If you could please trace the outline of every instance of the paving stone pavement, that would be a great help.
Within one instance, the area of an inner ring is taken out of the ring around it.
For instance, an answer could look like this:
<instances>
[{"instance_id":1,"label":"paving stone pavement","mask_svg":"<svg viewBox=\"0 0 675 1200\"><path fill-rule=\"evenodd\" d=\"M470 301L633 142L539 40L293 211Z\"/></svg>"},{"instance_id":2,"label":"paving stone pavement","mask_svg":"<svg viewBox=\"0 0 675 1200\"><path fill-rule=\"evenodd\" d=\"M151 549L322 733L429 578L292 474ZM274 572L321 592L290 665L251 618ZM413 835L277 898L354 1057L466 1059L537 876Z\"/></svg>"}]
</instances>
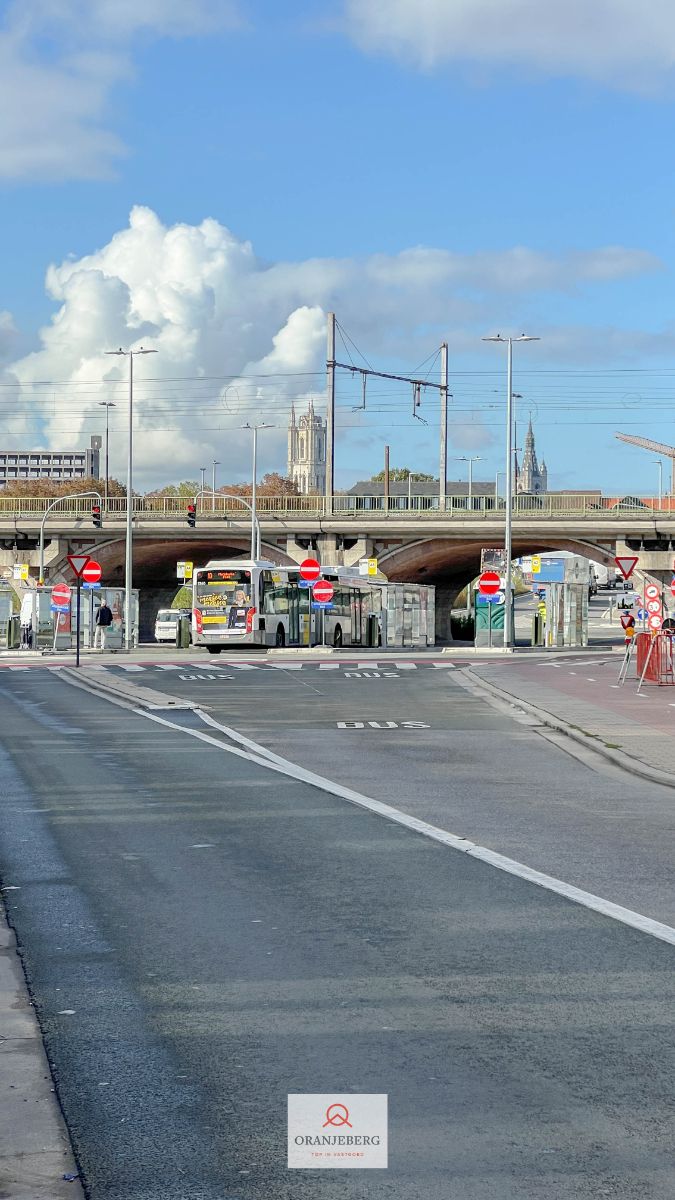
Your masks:
<instances>
[{"instance_id":1,"label":"paving stone pavement","mask_svg":"<svg viewBox=\"0 0 675 1200\"><path fill-rule=\"evenodd\" d=\"M521 662L475 664L471 669L472 674L508 692L515 700L524 700L578 729L600 738L603 742L652 767L675 774L675 688L645 684L642 695L636 695L637 680L631 675L621 688L618 684L620 656L614 655L601 662L587 659L550 661L543 663Z\"/></svg>"}]
</instances>

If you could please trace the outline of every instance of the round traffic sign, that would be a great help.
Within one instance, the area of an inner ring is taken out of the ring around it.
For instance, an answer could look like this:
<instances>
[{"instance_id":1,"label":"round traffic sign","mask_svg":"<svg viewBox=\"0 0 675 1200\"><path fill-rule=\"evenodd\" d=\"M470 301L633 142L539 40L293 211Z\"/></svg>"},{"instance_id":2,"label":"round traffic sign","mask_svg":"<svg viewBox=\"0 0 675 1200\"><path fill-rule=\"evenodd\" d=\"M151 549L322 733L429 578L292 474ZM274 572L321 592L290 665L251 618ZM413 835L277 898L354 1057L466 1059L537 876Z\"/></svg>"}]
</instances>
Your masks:
<instances>
[{"instance_id":1,"label":"round traffic sign","mask_svg":"<svg viewBox=\"0 0 675 1200\"><path fill-rule=\"evenodd\" d=\"M310 581L315 581L319 578L321 570L319 562L315 559L310 557L304 560L299 567L301 578Z\"/></svg>"},{"instance_id":2,"label":"round traffic sign","mask_svg":"<svg viewBox=\"0 0 675 1200\"><path fill-rule=\"evenodd\" d=\"M498 573L494 571L485 571L480 576L478 582L478 587L480 592L487 595L496 595L500 590L500 577Z\"/></svg>"},{"instance_id":3,"label":"round traffic sign","mask_svg":"<svg viewBox=\"0 0 675 1200\"><path fill-rule=\"evenodd\" d=\"M54 586L51 593L51 600L54 605L62 606L66 606L69 604L71 593L71 589L66 583L61 583Z\"/></svg>"},{"instance_id":4,"label":"round traffic sign","mask_svg":"<svg viewBox=\"0 0 675 1200\"><path fill-rule=\"evenodd\" d=\"M648 623L650 629L657 630L661 628L662 624L662 615L650 615Z\"/></svg>"},{"instance_id":5,"label":"round traffic sign","mask_svg":"<svg viewBox=\"0 0 675 1200\"><path fill-rule=\"evenodd\" d=\"M675 595L675 576L674 576L671 581L670 589L672 594Z\"/></svg>"},{"instance_id":6,"label":"round traffic sign","mask_svg":"<svg viewBox=\"0 0 675 1200\"><path fill-rule=\"evenodd\" d=\"M660 612L661 608L661 604L659 599L649 599L646 605L648 612L653 614Z\"/></svg>"},{"instance_id":7,"label":"round traffic sign","mask_svg":"<svg viewBox=\"0 0 675 1200\"><path fill-rule=\"evenodd\" d=\"M332 600L334 593L333 584L325 580L321 580L314 584L312 591L314 600L320 603L327 603Z\"/></svg>"},{"instance_id":8,"label":"round traffic sign","mask_svg":"<svg viewBox=\"0 0 675 1200\"><path fill-rule=\"evenodd\" d=\"M645 586L645 597L647 600L651 600L659 598L660 594L660 590L659 586L653 583L650 583Z\"/></svg>"},{"instance_id":9,"label":"round traffic sign","mask_svg":"<svg viewBox=\"0 0 675 1200\"><path fill-rule=\"evenodd\" d=\"M94 584L100 581L102 573L101 565L96 560L89 560L82 572L82 578L85 583Z\"/></svg>"}]
</instances>

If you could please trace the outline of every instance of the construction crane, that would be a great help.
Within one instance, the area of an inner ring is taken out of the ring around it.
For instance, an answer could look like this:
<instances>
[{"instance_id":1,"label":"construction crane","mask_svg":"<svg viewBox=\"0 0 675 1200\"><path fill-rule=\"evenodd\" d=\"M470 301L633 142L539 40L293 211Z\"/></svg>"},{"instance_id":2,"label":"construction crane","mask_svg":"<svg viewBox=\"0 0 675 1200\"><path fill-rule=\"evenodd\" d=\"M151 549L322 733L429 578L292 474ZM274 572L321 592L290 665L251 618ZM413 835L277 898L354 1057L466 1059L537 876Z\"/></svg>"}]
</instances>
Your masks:
<instances>
[{"instance_id":1,"label":"construction crane","mask_svg":"<svg viewBox=\"0 0 675 1200\"><path fill-rule=\"evenodd\" d=\"M661 455L671 460L671 486L670 491L671 495L675 494L675 447L654 441L650 439L638 436L620 433L616 433L615 437L622 441L648 450Z\"/></svg>"}]
</instances>

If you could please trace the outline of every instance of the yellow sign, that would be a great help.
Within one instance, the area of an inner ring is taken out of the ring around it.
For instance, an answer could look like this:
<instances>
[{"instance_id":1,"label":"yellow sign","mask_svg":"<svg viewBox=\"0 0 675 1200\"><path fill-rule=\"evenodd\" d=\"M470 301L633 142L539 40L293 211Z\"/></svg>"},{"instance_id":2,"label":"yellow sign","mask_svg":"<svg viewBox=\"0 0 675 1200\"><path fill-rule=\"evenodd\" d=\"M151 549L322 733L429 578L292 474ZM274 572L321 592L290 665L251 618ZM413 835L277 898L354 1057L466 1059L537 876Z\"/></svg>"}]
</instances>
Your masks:
<instances>
[{"instance_id":1,"label":"yellow sign","mask_svg":"<svg viewBox=\"0 0 675 1200\"><path fill-rule=\"evenodd\" d=\"M368 561L367 571L369 576L373 576L377 575L378 571L378 560L375 558L369 558Z\"/></svg>"},{"instance_id":2,"label":"yellow sign","mask_svg":"<svg viewBox=\"0 0 675 1200\"><path fill-rule=\"evenodd\" d=\"M14 580L26 581L29 577L29 564L22 563L24 564L14 564L13 569L13 576Z\"/></svg>"},{"instance_id":3,"label":"yellow sign","mask_svg":"<svg viewBox=\"0 0 675 1200\"><path fill-rule=\"evenodd\" d=\"M179 561L177 564L177 577L181 578L185 581L191 580L193 576L193 563L190 561Z\"/></svg>"},{"instance_id":4,"label":"yellow sign","mask_svg":"<svg viewBox=\"0 0 675 1200\"><path fill-rule=\"evenodd\" d=\"M541 572L541 555L532 555L531 562L531 568L532 574L537 574Z\"/></svg>"}]
</instances>

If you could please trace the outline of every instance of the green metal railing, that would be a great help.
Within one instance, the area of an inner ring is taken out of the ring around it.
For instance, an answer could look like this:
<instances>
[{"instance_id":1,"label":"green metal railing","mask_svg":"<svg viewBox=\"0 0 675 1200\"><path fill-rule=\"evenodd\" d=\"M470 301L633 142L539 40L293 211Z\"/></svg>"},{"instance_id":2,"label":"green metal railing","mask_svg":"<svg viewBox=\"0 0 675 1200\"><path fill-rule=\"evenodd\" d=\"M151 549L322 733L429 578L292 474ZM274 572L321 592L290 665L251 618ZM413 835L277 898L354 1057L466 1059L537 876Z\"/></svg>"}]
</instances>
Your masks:
<instances>
[{"instance_id":1,"label":"green metal railing","mask_svg":"<svg viewBox=\"0 0 675 1200\"><path fill-rule=\"evenodd\" d=\"M492 497L448 496L442 507L437 496L389 496L388 508L382 496L337 495L333 498L332 515L338 518L366 519L386 516L393 520L429 521L453 519L460 521L493 520L504 516L505 503ZM551 494L540 496L519 495L513 498L513 518L542 519L580 517L591 519L643 519L652 521L675 513L675 497L607 497L585 494ZM322 496L264 496L256 500L259 519L325 518L329 509ZM134 497L132 509L139 520L184 520L190 497L160 496ZM53 500L39 497L5 497L0 494L0 520L40 520ZM246 524L247 518L236 499L220 495L213 497L206 495L197 502L198 520L231 520ZM49 524L65 518L91 520L91 500L64 498ZM110 498L103 512L104 521L122 522L126 515L126 498Z\"/></svg>"}]
</instances>

